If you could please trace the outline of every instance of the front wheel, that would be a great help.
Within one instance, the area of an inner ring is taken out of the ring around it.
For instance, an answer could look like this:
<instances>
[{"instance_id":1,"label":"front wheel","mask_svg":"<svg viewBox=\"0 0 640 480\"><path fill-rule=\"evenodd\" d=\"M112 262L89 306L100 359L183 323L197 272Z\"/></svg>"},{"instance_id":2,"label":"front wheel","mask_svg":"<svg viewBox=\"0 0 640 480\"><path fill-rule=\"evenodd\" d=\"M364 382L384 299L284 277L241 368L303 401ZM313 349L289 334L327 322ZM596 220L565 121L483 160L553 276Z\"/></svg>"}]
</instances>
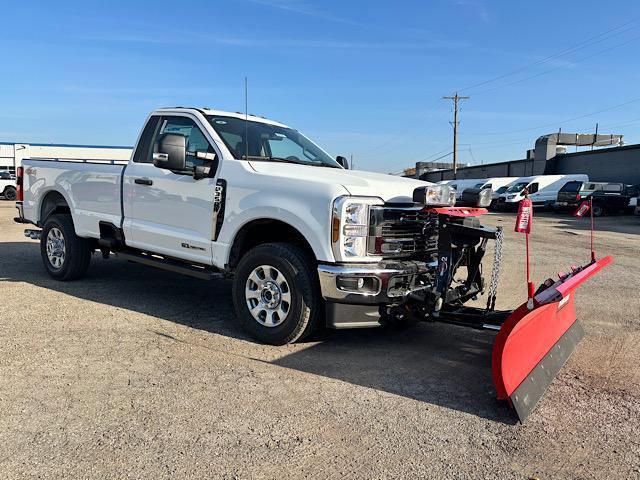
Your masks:
<instances>
[{"instance_id":1,"label":"front wheel","mask_svg":"<svg viewBox=\"0 0 640 480\"><path fill-rule=\"evenodd\" d=\"M40 243L43 262L46 269L50 276L58 280L66 281L80 278L85 275L90 263L91 255L90 244L88 240L77 236L75 230L71 216L67 214L57 214L49 217L46 221L41 233Z\"/></svg>"},{"instance_id":2,"label":"front wheel","mask_svg":"<svg viewBox=\"0 0 640 480\"><path fill-rule=\"evenodd\" d=\"M321 315L322 304L315 262L305 251L294 245L282 243L271 243L257 246L245 254L240 261L236 270L233 285L233 298L237 321L244 330L259 341L276 345L281 345L302 340L313 332Z\"/></svg>"}]
</instances>

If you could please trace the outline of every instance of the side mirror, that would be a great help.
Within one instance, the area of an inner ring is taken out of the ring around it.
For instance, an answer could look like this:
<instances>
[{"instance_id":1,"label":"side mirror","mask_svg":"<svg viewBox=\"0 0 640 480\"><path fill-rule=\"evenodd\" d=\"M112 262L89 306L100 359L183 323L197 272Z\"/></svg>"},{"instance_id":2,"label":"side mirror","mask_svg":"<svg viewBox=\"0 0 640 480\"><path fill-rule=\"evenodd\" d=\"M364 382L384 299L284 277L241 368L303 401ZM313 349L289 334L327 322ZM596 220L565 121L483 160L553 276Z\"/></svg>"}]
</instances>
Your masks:
<instances>
[{"instance_id":1,"label":"side mirror","mask_svg":"<svg viewBox=\"0 0 640 480\"><path fill-rule=\"evenodd\" d=\"M153 163L155 167L168 170L183 171L186 167L186 137L180 134L166 133L161 136L158 141L158 152L153 154Z\"/></svg>"},{"instance_id":2,"label":"side mirror","mask_svg":"<svg viewBox=\"0 0 640 480\"><path fill-rule=\"evenodd\" d=\"M343 156L338 156L337 155L336 160L344 169L349 169L349 167L348 160Z\"/></svg>"}]
</instances>

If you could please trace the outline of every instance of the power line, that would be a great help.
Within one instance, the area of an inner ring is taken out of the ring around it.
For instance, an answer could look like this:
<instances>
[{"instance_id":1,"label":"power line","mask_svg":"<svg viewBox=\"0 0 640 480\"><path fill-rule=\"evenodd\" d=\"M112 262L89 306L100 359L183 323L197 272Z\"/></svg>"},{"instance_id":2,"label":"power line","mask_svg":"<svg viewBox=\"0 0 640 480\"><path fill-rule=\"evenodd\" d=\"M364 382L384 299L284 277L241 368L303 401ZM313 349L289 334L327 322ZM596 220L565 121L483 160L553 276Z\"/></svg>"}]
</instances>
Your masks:
<instances>
[{"instance_id":1,"label":"power line","mask_svg":"<svg viewBox=\"0 0 640 480\"><path fill-rule=\"evenodd\" d=\"M640 97L638 97L622 103L593 112L581 115L567 119L533 127L500 132L477 133L474 135L502 135L506 134L537 130L538 129L550 127L555 127L561 124L566 123L595 115L622 107L640 101Z\"/></svg>"},{"instance_id":2,"label":"power line","mask_svg":"<svg viewBox=\"0 0 640 480\"><path fill-rule=\"evenodd\" d=\"M567 67L564 65L562 66L558 66L545 71L504 84L478 91L474 94L476 95L501 89L527 81ZM609 51L631 43L640 39L639 35L619 44L604 49L576 60L572 63L579 63L583 61L600 55Z\"/></svg>"},{"instance_id":3,"label":"power line","mask_svg":"<svg viewBox=\"0 0 640 480\"><path fill-rule=\"evenodd\" d=\"M393 145L396 147L399 145L403 145L416 138L418 131L423 129L425 126L434 122L439 114L444 113L444 111L436 111L427 117L427 122L420 124L416 123L413 128L408 131L404 130L404 122L402 128L396 129L394 134L388 139L381 143L357 152L361 156L374 151L380 151L388 148ZM427 108L427 110L438 106L438 102Z\"/></svg>"},{"instance_id":4,"label":"power line","mask_svg":"<svg viewBox=\"0 0 640 480\"><path fill-rule=\"evenodd\" d=\"M434 153L420 160L417 161L422 162L426 162L433 158L434 157L443 153L444 152L449 151L448 154L450 154L453 152L449 150L449 147L447 147L447 148L440 151Z\"/></svg>"},{"instance_id":5,"label":"power line","mask_svg":"<svg viewBox=\"0 0 640 480\"><path fill-rule=\"evenodd\" d=\"M467 91L511 76L526 70L534 66L540 65L567 54L574 53L586 47L608 40L608 39L627 32L634 29L630 28L610 35L607 35L634 23L637 20L633 19L623 24L596 35L568 48L537 61L524 65L506 73L491 78L474 84L460 89L457 91Z\"/></svg>"}]
</instances>

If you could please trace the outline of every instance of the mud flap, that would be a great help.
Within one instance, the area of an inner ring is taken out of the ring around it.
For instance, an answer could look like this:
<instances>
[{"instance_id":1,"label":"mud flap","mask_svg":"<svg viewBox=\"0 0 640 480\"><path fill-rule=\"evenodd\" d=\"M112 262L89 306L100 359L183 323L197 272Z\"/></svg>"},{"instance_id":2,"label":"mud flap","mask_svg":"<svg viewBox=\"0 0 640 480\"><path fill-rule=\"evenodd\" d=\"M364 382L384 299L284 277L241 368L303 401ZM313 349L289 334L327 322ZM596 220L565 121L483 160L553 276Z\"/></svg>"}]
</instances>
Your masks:
<instances>
[{"instance_id":1,"label":"mud flap","mask_svg":"<svg viewBox=\"0 0 640 480\"><path fill-rule=\"evenodd\" d=\"M504 322L496 338L492 354L492 372L498 399L509 401L516 411L520 422L523 422L534 409L549 385L572 353L584 335L582 327L577 321L574 306L574 295L576 288L601 269L612 262L612 257L606 257L579 268L575 268L568 274L535 296L533 310L528 310L526 302L516 309Z\"/></svg>"}]
</instances>

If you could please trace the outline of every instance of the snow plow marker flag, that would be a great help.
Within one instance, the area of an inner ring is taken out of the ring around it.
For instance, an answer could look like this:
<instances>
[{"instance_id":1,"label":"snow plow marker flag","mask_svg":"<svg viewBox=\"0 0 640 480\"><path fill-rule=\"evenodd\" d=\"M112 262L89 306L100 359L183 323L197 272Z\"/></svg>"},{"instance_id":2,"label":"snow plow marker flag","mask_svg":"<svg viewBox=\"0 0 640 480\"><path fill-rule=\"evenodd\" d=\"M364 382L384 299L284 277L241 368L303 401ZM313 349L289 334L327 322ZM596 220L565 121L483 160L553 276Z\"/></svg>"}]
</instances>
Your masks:
<instances>
[{"instance_id":1,"label":"snow plow marker flag","mask_svg":"<svg viewBox=\"0 0 640 480\"><path fill-rule=\"evenodd\" d=\"M529 198L525 198L520 201L517 215L516 219L515 232L528 234L531 233L532 222L533 218L533 211L532 202Z\"/></svg>"},{"instance_id":2,"label":"snow plow marker flag","mask_svg":"<svg viewBox=\"0 0 640 480\"><path fill-rule=\"evenodd\" d=\"M578 208L573 214L574 217L582 218L590 209L590 203L592 203L588 200L586 200L582 202Z\"/></svg>"}]
</instances>

